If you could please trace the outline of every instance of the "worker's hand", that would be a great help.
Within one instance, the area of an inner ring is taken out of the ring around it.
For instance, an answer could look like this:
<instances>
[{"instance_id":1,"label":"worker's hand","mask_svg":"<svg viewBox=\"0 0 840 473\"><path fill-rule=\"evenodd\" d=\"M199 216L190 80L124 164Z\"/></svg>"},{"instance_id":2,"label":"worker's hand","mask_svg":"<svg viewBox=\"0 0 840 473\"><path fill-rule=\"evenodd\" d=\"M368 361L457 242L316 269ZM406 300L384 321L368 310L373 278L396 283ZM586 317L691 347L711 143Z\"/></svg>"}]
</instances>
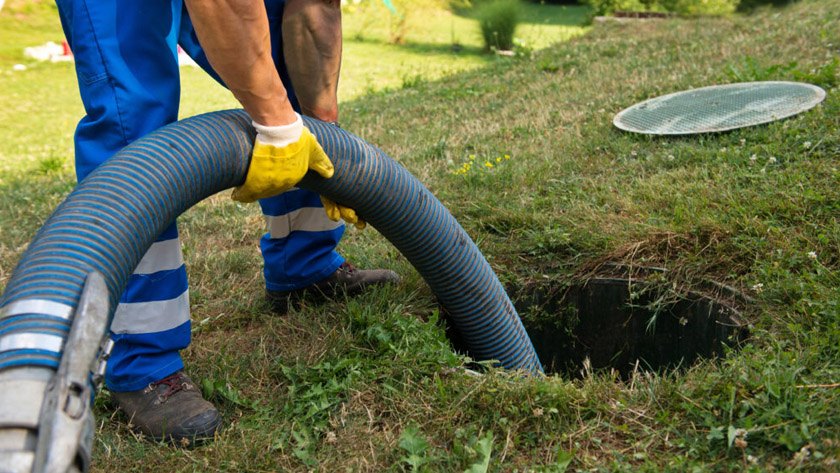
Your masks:
<instances>
[{"instance_id":1,"label":"worker's hand","mask_svg":"<svg viewBox=\"0 0 840 473\"><path fill-rule=\"evenodd\" d=\"M340 205L322 196L321 195L321 200L324 206L327 215L331 220L336 221L342 219L347 223L353 223L357 228L362 229L366 227L366 222L359 217L353 209Z\"/></svg>"},{"instance_id":2,"label":"worker's hand","mask_svg":"<svg viewBox=\"0 0 840 473\"><path fill-rule=\"evenodd\" d=\"M289 125L267 127L253 122L257 135L250 164L244 184L234 188L231 198L241 202L253 202L260 199L277 195L288 190L297 184L311 168L325 178L331 178L334 172L333 165L312 133L304 126L301 118L298 114L297 121Z\"/></svg>"}]
</instances>

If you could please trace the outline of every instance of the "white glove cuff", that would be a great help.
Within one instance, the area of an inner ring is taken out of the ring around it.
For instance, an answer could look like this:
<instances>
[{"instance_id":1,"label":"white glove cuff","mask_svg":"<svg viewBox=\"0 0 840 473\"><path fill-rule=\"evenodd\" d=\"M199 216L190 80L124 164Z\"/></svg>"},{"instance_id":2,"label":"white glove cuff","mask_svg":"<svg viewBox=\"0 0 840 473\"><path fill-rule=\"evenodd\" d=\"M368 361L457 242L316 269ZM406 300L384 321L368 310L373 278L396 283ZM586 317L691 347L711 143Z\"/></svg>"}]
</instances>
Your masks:
<instances>
[{"instance_id":1,"label":"white glove cuff","mask_svg":"<svg viewBox=\"0 0 840 473\"><path fill-rule=\"evenodd\" d=\"M256 122L252 121L252 124L257 132L257 141L261 143L278 147L284 147L295 142L299 141L302 134L303 126L303 121L300 115L296 113L297 120L289 125L273 126L267 126L261 125Z\"/></svg>"}]
</instances>

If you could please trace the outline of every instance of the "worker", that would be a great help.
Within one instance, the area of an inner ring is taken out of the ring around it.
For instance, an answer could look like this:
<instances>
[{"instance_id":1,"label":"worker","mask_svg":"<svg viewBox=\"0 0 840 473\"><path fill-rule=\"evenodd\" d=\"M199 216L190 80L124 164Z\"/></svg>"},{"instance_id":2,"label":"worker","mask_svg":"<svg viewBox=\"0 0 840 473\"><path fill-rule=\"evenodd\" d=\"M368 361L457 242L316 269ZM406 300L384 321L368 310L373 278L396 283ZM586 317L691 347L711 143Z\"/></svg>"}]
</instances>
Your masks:
<instances>
[{"instance_id":1,"label":"worker","mask_svg":"<svg viewBox=\"0 0 840 473\"><path fill-rule=\"evenodd\" d=\"M341 55L341 0L56 0L65 36L75 56L78 83L86 114L75 130L76 175L79 181L127 144L177 119L180 93L178 46L232 93L252 119L257 135L245 183L234 189L232 198L246 203L259 200L269 231L261 240L267 298L279 312L286 312L290 303L307 294L334 296L341 291L356 292L366 287L399 281L394 271L356 269L334 250L344 231L344 221L364 226L354 211L294 186L310 168L325 178L331 177L334 167L311 132L304 126L300 112L337 125L338 111L336 95ZM150 439L197 442L213 437L221 424L221 416L185 372L179 351L189 346L191 333L187 277L175 222L160 235L138 264L116 309L110 331L115 343L104 379L114 401L131 419L130 423Z\"/></svg>"}]
</instances>

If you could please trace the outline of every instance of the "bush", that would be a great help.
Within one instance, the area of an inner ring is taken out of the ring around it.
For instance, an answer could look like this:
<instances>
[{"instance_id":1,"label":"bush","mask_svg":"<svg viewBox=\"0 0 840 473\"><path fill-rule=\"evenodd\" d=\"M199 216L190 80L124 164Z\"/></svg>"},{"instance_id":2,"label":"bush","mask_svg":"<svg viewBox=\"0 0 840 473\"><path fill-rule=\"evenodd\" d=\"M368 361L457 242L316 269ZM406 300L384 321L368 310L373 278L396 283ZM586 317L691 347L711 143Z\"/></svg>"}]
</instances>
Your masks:
<instances>
[{"instance_id":1,"label":"bush","mask_svg":"<svg viewBox=\"0 0 840 473\"><path fill-rule=\"evenodd\" d=\"M585 3L589 5L593 8L592 14L598 16L602 16L611 14L617 11L657 11L649 9L641 0L585 0Z\"/></svg>"},{"instance_id":2,"label":"bush","mask_svg":"<svg viewBox=\"0 0 840 473\"><path fill-rule=\"evenodd\" d=\"M608 15L618 11L637 11L668 12L683 15L720 15L734 12L738 6L740 0L583 0L586 4L593 6L593 15Z\"/></svg>"},{"instance_id":3,"label":"bush","mask_svg":"<svg viewBox=\"0 0 840 473\"><path fill-rule=\"evenodd\" d=\"M495 0L479 7L478 16L482 36L487 50L508 50L512 49L515 30L519 21L519 12L520 4L519 0Z\"/></svg>"},{"instance_id":4,"label":"bush","mask_svg":"<svg viewBox=\"0 0 840 473\"><path fill-rule=\"evenodd\" d=\"M771 5L775 7L780 7L792 2L794 0L741 0L738 6L738 11L749 11L761 6Z\"/></svg>"},{"instance_id":5,"label":"bush","mask_svg":"<svg viewBox=\"0 0 840 473\"><path fill-rule=\"evenodd\" d=\"M741 0L663 0L662 2L668 10L682 15L720 15L733 13Z\"/></svg>"}]
</instances>

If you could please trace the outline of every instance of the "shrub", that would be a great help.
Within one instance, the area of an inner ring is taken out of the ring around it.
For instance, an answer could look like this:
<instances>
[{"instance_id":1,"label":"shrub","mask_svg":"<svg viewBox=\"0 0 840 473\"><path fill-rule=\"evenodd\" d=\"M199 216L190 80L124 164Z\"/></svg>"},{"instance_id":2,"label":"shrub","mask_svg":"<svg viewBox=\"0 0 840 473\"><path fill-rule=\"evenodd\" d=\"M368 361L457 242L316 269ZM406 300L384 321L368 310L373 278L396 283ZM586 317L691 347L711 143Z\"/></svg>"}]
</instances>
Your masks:
<instances>
[{"instance_id":1,"label":"shrub","mask_svg":"<svg viewBox=\"0 0 840 473\"><path fill-rule=\"evenodd\" d=\"M593 6L593 15L607 15L619 11L640 11L667 12L685 15L720 15L734 12L741 0L583 0L586 4Z\"/></svg>"},{"instance_id":2,"label":"shrub","mask_svg":"<svg viewBox=\"0 0 840 473\"><path fill-rule=\"evenodd\" d=\"M478 16L482 36L487 50L508 50L512 49L515 30L519 21L519 12L520 4L519 0L495 0L479 7Z\"/></svg>"},{"instance_id":3,"label":"shrub","mask_svg":"<svg viewBox=\"0 0 840 473\"><path fill-rule=\"evenodd\" d=\"M608 15L618 11L652 11L640 0L585 0L585 3L589 5L593 8L592 14L599 16Z\"/></svg>"},{"instance_id":4,"label":"shrub","mask_svg":"<svg viewBox=\"0 0 840 473\"><path fill-rule=\"evenodd\" d=\"M669 11L683 15L720 15L734 12L741 0L662 0L663 6Z\"/></svg>"},{"instance_id":5,"label":"shrub","mask_svg":"<svg viewBox=\"0 0 840 473\"><path fill-rule=\"evenodd\" d=\"M792 2L794 0L741 0L738 6L738 11L749 11L761 6L771 5L775 7L780 7Z\"/></svg>"}]
</instances>

